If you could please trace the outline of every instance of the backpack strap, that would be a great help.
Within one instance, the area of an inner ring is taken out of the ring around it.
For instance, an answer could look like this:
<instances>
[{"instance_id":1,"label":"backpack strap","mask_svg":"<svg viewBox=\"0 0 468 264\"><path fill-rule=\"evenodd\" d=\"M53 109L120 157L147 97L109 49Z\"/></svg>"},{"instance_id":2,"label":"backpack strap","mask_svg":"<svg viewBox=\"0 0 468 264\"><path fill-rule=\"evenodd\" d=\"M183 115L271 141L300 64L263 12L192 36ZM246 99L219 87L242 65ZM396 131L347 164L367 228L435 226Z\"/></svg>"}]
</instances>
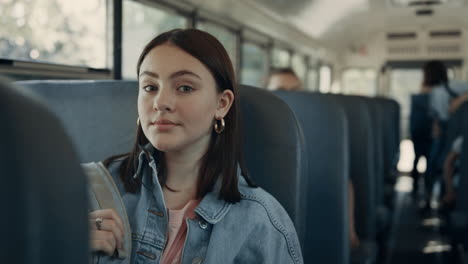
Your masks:
<instances>
[{"instance_id":1,"label":"backpack strap","mask_svg":"<svg viewBox=\"0 0 468 264\"><path fill-rule=\"evenodd\" d=\"M129 264L132 243L130 226L124 203L117 187L112 177L106 167L100 162L96 163L92 162L81 165L87 176L90 188L90 195L94 196L95 202L91 207L98 207L91 210L108 209L113 209L119 215L123 222L124 226L124 234L123 249L117 249L117 253L116 255L119 259L123 259L127 258Z\"/></svg>"}]
</instances>

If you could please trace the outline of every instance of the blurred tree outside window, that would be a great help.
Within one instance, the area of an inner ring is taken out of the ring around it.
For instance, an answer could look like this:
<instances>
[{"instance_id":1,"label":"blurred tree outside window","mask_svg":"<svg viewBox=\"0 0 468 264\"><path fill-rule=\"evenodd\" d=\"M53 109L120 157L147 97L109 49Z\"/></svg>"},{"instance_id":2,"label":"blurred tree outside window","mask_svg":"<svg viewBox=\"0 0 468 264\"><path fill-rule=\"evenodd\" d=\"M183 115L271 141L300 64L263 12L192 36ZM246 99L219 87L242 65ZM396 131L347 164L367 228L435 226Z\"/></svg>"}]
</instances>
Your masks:
<instances>
[{"instance_id":1,"label":"blurred tree outside window","mask_svg":"<svg viewBox=\"0 0 468 264\"><path fill-rule=\"evenodd\" d=\"M322 93L327 93L331 92L332 78L332 71L330 66L328 66L324 65L326 66L321 66L319 72L320 75L319 78L320 83L319 90Z\"/></svg>"},{"instance_id":2,"label":"blurred tree outside window","mask_svg":"<svg viewBox=\"0 0 468 264\"><path fill-rule=\"evenodd\" d=\"M409 135L409 126L410 104L411 95L414 94L420 93L423 76L421 69L392 69L390 73L390 97L394 99L399 103L401 111L400 114L401 126L401 135L406 139Z\"/></svg>"},{"instance_id":3,"label":"blurred tree outside window","mask_svg":"<svg viewBox=\"0 0 468 264\"><path fill-rule=\"evenodd\" d=\"M262 47L252 43L244 43L242 47L242 61L241 74L242 80L240 81L244 84L260 87L264 87L264 79L266 76L268 70L267 59L267 51Z\"/></svg>"},{"instance_id":4,"label":"blurred tree outside window","mask_svg":"<svg viewBox=\"0 0 468 264\"><path fill-rule=\"evenodd\" d=\"M306 90L313 91L317 91L318 89L318 80L319 76L317 68L310 68L308 71L307 85L304 87Z\"/></svg>"},{"instance_id":5,"label":"blurred tree outside window","mask_svg":"<svg viewBox=\"0 0 468 264\"><path fill-rule=\"evenodd\" d=\"M107 4L106 0L82 0L78 1L60 0L1 0L0 17L0 58L29 61L33 61L98 68L107 68L106 49L107 45L106 40L106 12Z\"/></svg>"},{"instance_id":6,"label":"blurred tree outside window","mask_svg":"<svg viewBox=\"0 0 468 264\"><path fill-rule=\"evenodd\" d=\"M357 95L368 96L372 97L377 95L377 75L375 70L371 69L348 69L343 72L342 78L343 76L343 84L345 93L350 94Z\"/></svg>"},{"instance_id":7,"label":"blurred tree outside window","mask_svg":"<svg viewBox=\"0 0 468 264\"><path fill-rule=\"evenodd\" d=\"M304 56L301 55L296 53L296 54L293 55L292 60L292 68L301 81L304 83L306 74L307 68L306 62ZM302 85L305 86L305 84Z\"/></svg>"},{"instance_id":8,"label":"blurred tree outside window","mask_svg":"<svg viewBox=\"0 0 468 264\"><path fill-rule=\"evenodd\" d=\"M277 48L273 48L272 51L272 66L277 68L282 67L289 67L290 65L290 53L286 50L281 49Z\"/></svg>"},{"instance_id":9,"label":"blurred tree outside window","mask_svg":"<svg viewBox=\"0 0 468 264\"><path fill-rule=\"evenodd\" d=\"M123 29L122 52L122 75L123 79L137 79L136 68L138 59L144 47L148 42L159 34L177 28L187 28L187 18L170 11L159 9L155 7L146 5L130 0L124 0L123 5Z\"/></svg>"}]
</instances>

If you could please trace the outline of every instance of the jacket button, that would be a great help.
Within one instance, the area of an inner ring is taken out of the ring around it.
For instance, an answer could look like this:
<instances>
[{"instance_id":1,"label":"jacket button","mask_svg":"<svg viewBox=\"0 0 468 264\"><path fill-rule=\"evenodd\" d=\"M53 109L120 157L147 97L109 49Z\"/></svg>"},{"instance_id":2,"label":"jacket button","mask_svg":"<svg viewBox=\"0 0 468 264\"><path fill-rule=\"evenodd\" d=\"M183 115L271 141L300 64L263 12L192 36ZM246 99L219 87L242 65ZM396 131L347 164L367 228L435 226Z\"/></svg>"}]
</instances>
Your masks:
<instances>
[{"instance_id":1,"label":"jacket button","mask_svg":"<svg viewBox=\"0 0 468 264\"><path fill-rule=\"evenodd\" d=\"M195 257L192 262L192 264L201 264L203 259L200 257Z\"/></svg>"},{"instance_id":2,"label":"jacket button","mask_svg":"<svg viewBox=\"0 0 468 264\"><path fill-rule=\"evenodd\" d=\"M198 222L201 229L206 229L208 225L205 221L201 220Z\"/></svg>"},{"instance_id":3,"label":"jacket button","mask_svg":"<svg viewBox=\"0 0 468 264\"><path fill-rule=\"evenodd\" d=\"M157 211L153 210L152 211L151 209L147 211L149 212L160 217L163 217L164 215L164 213L162 212Z\"/></svg>"}]
</instances>

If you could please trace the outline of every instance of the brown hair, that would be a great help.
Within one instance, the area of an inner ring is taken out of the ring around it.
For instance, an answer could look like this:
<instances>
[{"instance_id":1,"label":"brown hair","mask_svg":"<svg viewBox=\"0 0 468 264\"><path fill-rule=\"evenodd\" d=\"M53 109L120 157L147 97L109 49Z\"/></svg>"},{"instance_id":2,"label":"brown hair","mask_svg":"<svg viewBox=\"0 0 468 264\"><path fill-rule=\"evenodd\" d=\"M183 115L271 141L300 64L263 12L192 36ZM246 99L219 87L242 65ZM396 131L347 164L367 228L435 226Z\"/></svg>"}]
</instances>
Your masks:
<instances>
[{"instance_id":1,"label":"brown hair","mask_svg":"<svg viewBox=\"0 0 468 264\"><path fill-rule=\"evenodd\" d=\"M294 75L297 79L297 76L293 69L289 67L284 67L280 68L271 68L269 74L269 76L272 76L278 74L289 74Z\"/></svg>"},{"instance_id":2,"label":"brown hair","mask_svg":"<svg viewBox=\"0 0 468 264\"><path fill-rule=\"evenodd\" d=\"M447 69L443 62L436 60L432 61L430 61L425 64L423 69L424 73L423 81L423 85L427 87L431 87L438 85L444 85L448 83L448 80Z\"/></svg>"},{"instance_id":3,"label":"brown hair","mask_svg":"<svg viewBox=\"0 0 468 264\"><path fill-rule=\"evenodd\" d=\"M207 152L202 157L199 171L197 187L197 199L201 199L212 190L219 177L223 178L218 198L233 203L240 201L240 194L238 188L238 165L241 169L242 174L250 187L256 187L252 180L248 177L242 161L239 113L240 106L233 67L228 55L221 43L213 36L203 31L195 29L175 29L159 35L149 42L142 51L137 64L137 76L139 75L141 65L147 54L156 47L165 44L173 45L181 49L197 59L209 69L215 80L218 92L228 89L234 93L234 101L228 113L224 118L226 125L225 129L220 135L212 131L212 133ZM149 141L144 134L140 125L138 125L136 141L131 152L126 154L110 157L104 163L107 167L113 161L119 158L125 157L120 166L120 177L124 184L125 188L128 192L135 192L141 187L141 178L133 179L137 169L139 154L144 151L143 146L147 145ZM154 157L157 164L160 185L165 186L166 178L166 167L164 153L155 149Z\"/></svg>"},{"instance_id":4,"label":"brown hair","mask_svg":"<svg viewBox=\"0 0 468 264\"><path fill-rule=\"evenodd\" d=\"M292 68L288 67L280 67L278 68L271 68L267 77L267 78L264 79L264 86L267 87L268 87L270 83L272 78L274 75L283 74L288 74L293 76L297 79L299 80L299 78Z\"/></svg>"}]
</instances>

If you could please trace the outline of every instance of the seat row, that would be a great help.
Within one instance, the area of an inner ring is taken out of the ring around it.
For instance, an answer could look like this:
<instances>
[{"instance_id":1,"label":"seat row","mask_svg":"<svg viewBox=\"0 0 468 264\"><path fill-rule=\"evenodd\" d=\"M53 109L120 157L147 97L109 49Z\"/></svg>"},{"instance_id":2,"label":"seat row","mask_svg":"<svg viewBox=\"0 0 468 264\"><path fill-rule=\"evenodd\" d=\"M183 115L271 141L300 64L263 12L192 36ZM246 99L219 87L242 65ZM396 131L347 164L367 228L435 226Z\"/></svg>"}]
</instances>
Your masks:
<instances>
[{"instance_id":1,"label":"seat row","mask_svg":"<svg viewBox=\"0 0 468 264\"><path fill-rule=\"evenodd\" d=\"M454 245L457 245L456 248L464 248L466 252L459 252L467 256L468 244L468 195L466 195L468 192L468 144L466 139L468 138L468 103L464 103L455 113L450 116L448 123L446 138L445 154L446 154L451 150L452 144L457 137L462 136L463 138L463 142L459 156L458 181L456 202L455 206L448 216L448 223L449 235Z\"/></svg>"},{"instance_id":2,"label":"seat row","mask_svg":"<svg viewBox=\"0 0 468 264\"><path fill-rule=\"evenodd\" d=\"M243 149L247 167L255 182L274 196L285 208L294 222L302 246L305 263L350 263L348 188L350 180L355 188L355 221L362 248L352 254L353 261L360 263L375 263L379 250L386 246L381 243L390 224L388 220L391 214L395 164L398 156L399 134L399 106L395 101L387 99L300 92L270 92L253 87L241 86L240 91ZM58 117L78 154L80 162L97 161L118 153L127 153L135 139L137 114L137 82L131 81L28 81L16 83L17 89L38 94L45 105ZM14 104L8 104L7 112L19 112L18 119L34 116L36 128L55 137L56 132L46 132L57 128L48 126L47 122L40 128L42 116ZM54 161L41 170L46 173L55 166L55 159L44 154L42 163L47 164L47 160ZM36 132L33 127L22 133L23 138L33 138ZM19 130L16 123L8 123L12 133ZM47 147L46 142L36 142L35 148ZM23 151L17 155L38 155ZM52 190L49 185L51 193L63 194L58 190ZM30 206L30 201L25 198L24 206ZM43 216L39 214L28 219L33 220ZM74 155L63 155L72 159ZM48 150L54 150L52 143ZM21 144L12 140L11 144ZM80 177L74 174L67 177ZM40 141L42 137L35 137Z\"/></svg>"}]
</instances>

